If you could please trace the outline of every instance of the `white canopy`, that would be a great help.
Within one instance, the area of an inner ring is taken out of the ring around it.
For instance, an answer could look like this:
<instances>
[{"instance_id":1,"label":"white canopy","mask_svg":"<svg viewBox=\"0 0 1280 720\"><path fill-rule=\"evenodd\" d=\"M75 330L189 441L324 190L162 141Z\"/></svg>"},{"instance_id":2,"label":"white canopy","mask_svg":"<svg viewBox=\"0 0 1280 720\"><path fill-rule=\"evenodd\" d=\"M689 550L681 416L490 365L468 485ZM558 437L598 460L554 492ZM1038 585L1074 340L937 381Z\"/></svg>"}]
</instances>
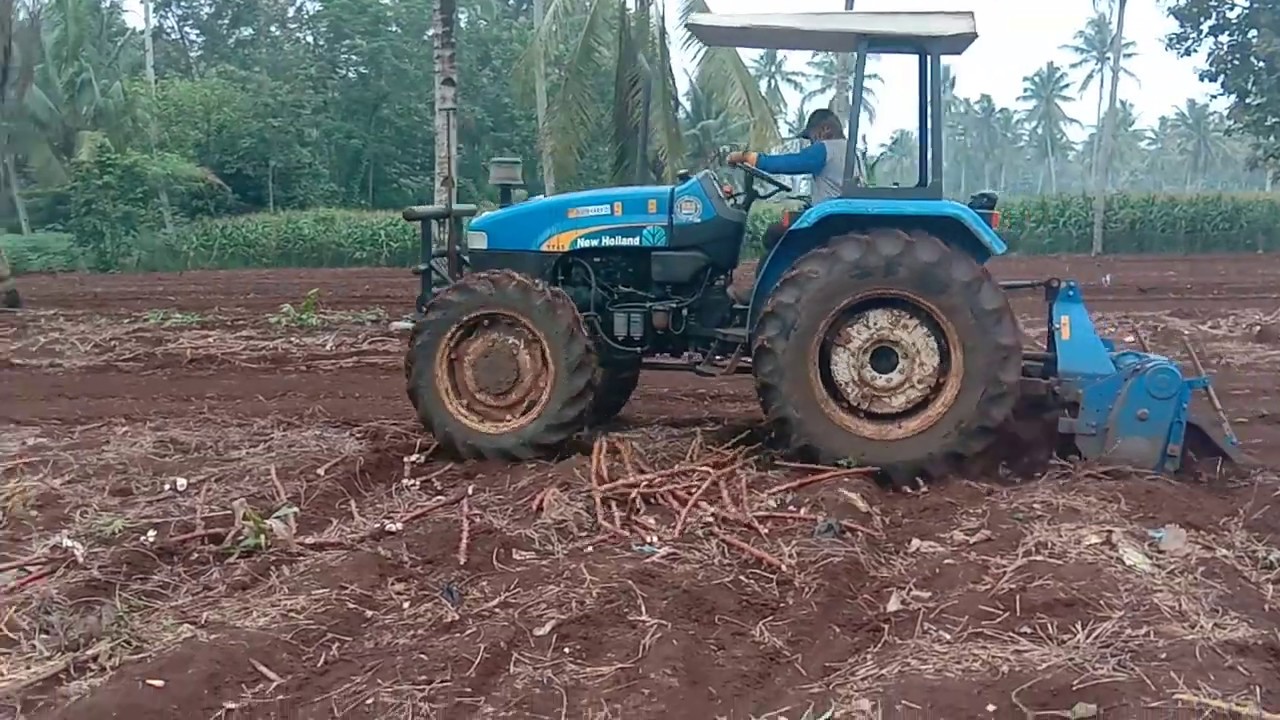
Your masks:
<instances>
[{"instance_id":1,"label":"white canopy","mask_svg":"<svg viewBox=\"0 0 1280 720\"><path fill-rule=\"evenodd\" d=\"M976 22L973 12L845 12L826 12L745 14L694 13L685 24L693 36L707 46L827 52L854 52L861 42L866 42L868 53L891 54L917 54L923 51L945 55L960 55L977 39Z\"/></svg>"}]
</instances>

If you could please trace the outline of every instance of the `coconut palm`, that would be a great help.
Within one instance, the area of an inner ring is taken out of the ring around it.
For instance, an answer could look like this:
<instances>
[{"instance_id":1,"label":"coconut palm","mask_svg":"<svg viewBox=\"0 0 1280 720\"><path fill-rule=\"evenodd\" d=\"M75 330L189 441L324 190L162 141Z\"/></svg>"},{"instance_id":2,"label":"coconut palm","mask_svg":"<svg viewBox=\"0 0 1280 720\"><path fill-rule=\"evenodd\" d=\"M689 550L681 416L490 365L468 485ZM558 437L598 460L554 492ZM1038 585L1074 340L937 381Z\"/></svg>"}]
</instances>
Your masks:
<instances>
[{"instance_id":1,"label":"coconut palm","mask_svg":"<svg viewBox=\"0 0 1280 720\"><path fill-rule=\"evenodd\" d=\"M881 149L878 158L877 170L887 182L911 185L916 182L918 175L918 162L919 146L915 132L903 129L894 131Z\"/></svg>"},{"instance_id":2,"label":"coconut palm","mask_svg":"<svg viewBox=\"0 0 1280 720\"><path fill-rule=\"evenodd\" d=\"M66 166L83 149L93 146L103 137L114 144L122 144L137 127L138 106L130 94L127 80L141 69L143 59L136 32L126 26L119 6L101 4L93 0L56 0L45 8L44 18L33 53L39 55L32 80L23 99L26 112L25 119L42 141L29 147L27 162L39 181L51 184L66 182Z\"/></svg>"},{"instance_id":3,"label":"coconut palm","mask_svg":"<svg viewBox=\"0 0 1280 720\"><path fill-rule=\"evenodd\" d=\"M727 109L719 105L689 76L690 84L685 96L682 115L683 137L689 160L696 166L703 167L713 164L720 147L726 144L733 144L746 138L749 128L749 122L745 117L737 116Z\"/></svg>"},{"instance_id":4,"label":"coconut palm","mask_svg":"<svg viewBox=\"0 0 1280 720\"><path fill-rule=\"evenodd\" d=\"M1063 105L1072 102L1070 91L1070 80L1065 71L1052 61L1025 78L1023 90L1018 100L1027 106L1024 111L1024 119L1035 147L1034 153L1047 163L1046 167L1051 192L1057 193L1057 161L1064 159L1070 144L1065 132L1068 127L1079 126L1080 122L1068 114ZM1042 172L1041 183L1045 179Z\"/></svg>"},{"instance_id":5,"label":"coconut palm","mask_svg":"<svg viewBox=\"0 0 1280 720\"><path fill-rule=\"evenodd\" d=\"M786 114L786 102L783 92L787 90L803 94L805 90L804 84L805 74L788 68L786 64L786 56L778 50L770 49L762 52L754 58L750 66L751 75L761 86L764 96L775 115L780 117Z\"/></svg>"},{"instance_id":6,"label":"coconut palm","mask_svg":"<svg viewBox=\"0 0 1280 720\"><path fill-rule=\"evenodd\" d=\"M1207 105L1189 98L1183 106L1177 109L1170 120L1168 128L1173 147L1186 162L1186 168L1184 188L1188 191L1202 189L1205 175L1229 152L1226 136L1226 120Z\"/></svg>"},{"instance_id":7,"label":"coconut palm","mask_svg":"<svg viewBox=\"0 0 1280 720\"><path fill-rule=\"evenodd\" d=\"M787 136L791 138L798 137L804 130L807 124L809 112L806 103L803 98L795 110L787 120L785 124Z\"/></svg>"},{"instance_id":8,"label":"coconut palm","mask_svg":"<svg viewBox=\"0 0 1280 720\"><path fill-rule=\"evenodd\" d=\"M1118 87L1122 66L1124 43L1124 26L1127 4L1127 0L1117 0L1115 6L1115 31L1112 35L1108 106L1102 130L1101 143L1094 171L1093 230L1091 253L1096 256L1103 251L1103 240L1106 194L1101 191L1108 179L1111 148L1115 132L1118 97Z\"/></svg>"},{"instance_id":9,"label":"coconut palm","mask_svg":"<svg viewBox=\"0 0 1280 720\"><path fill-rule=\"evenodd\" d=\"M1084 28L1076 32L1073 43L1061 46L1077 58L1067 66L1072 71L1084 70L1078 86L1081 93L1087 92L1095 83L1097 88L1095 127L1101 129L1107 77L1110 68L1113 37L1112 27L1106 13L1098 12L1088 20ZM1136 81L1137 77L1123 63L1136 56L1134 41L1124 41L1122 45L1120 73Z\"/></svg>"},{"instance_id":10,"label":"coconut palm","mask_svg":"<svg viewBox=\"0 0 1280 720\"><path fill-rule=\"evenodd\" d=\"M818 97L831 97L828 107L836 113L844 123L849 115L849 98L851 94L851 77L854 67L850 54L822 52L813 54L807 65L809 69L807 76L813 87L803 98L806 103ZM876 115L875 103L876 97L874 86L883 82L881 76L868 70L865 74L861 113L869 123L874 123ZM867 57L870 65L872 55Z\"/></svg>"},{"instance_id":11,"label":"coconut palm","mask_svg":"<svg viewBox=\"0 0 1280 720\"><path fill-rule=\"evenodd\" d=\"M670 181L684 156L683 139L678 116L678 99L671 58L671 44L661 3L639 0L630 8L625 0L548 0L542 20L518 68L523 80L554 65L560 67L557 78L548 78L548 113L539 133L549 155L554 158L556 178L568 178L587 154L599 152L584 129L596 126L601 107L609 107L614 150L613 181L619 183L643 183L657 176ZM733 48L702 48L689 38L697 64L695 80L709 96L729 110L750 117L754 142L763 146L777 141L776 118L740 55ZM694 12L708 12L705 0L683 0L682 20ZM600 80L606 74L613 78L611 99Z\"/></svg>"}]
</instances>

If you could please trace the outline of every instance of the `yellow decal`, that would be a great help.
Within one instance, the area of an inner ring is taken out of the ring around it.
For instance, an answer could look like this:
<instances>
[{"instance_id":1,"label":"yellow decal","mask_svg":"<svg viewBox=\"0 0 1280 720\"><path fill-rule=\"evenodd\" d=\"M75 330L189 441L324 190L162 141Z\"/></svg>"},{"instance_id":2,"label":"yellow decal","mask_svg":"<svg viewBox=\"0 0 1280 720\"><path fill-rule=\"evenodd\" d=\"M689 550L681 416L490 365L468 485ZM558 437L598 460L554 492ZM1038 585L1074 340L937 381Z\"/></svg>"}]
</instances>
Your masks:
<instances>
[{"instance_id":1,"label":"yellow decal","mask_svg":"<svg viewBox=\"0 0 1280 720\"><path fill-rule=\"evenodd\" d=\"M1066 341L1070 340L1071 330L1070 317L1065 314L1060 317L1060 333L1062 341Z\"/></svg>"},{"instance_id":2,"label":"yellow decal","mask_svg":"<svg viewBox=\"0 0 1280 720\"><path fill-rule=\"evenodd\" d=\"M619 216L623 214L622 207L622 202L615 202L613 205L613 214Z\"/></svg>"},{"instance_id":3,"label":"yellow decal","mask_svg":"<svg viewBox=\"0 0 1280 720\"><path fill-rule=\"evenodd\" d=\"M656 214L658 205L656 199L649 199L647 208L649 214Z\"/></svg>"}]
</instances>

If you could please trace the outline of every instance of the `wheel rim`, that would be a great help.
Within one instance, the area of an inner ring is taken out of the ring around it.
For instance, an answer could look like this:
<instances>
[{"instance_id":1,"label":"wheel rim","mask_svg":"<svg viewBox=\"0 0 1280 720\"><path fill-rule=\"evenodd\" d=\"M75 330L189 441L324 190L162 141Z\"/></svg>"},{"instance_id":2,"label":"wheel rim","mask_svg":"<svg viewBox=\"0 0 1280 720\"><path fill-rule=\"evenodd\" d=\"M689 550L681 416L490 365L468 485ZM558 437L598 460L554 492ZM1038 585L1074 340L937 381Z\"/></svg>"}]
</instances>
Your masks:
<instances>
[{"instance_id":1,"label":"wheel rim","mask_svg":"<svg viewBox=\"0 0 1280 720\"><path fill-rule=\"evenodd\" d=\"M545 338L524 318L512 313L500 311L487 311L469 316L454 326L441 344L435 367L436 382L446 406L453 416L475 429L490 434L506 433L522 428L535 420L549 402L555 372Z\"/></svg>"},{"instance_id":2,"label":"wheel rim","mask_svg":"<svg viewBox=\"0 0 1280 720\"><path fill-rule=\"evenodd\" d=\"M823 321L816 343L812 376L823 406L833 420L856 435L875 440L897 440L916 435L933 426L954 404L963 378L963 353L954 326L930 303L908 292L884 290L862 294L837 308Z\"/></svg>"}]
</instances>

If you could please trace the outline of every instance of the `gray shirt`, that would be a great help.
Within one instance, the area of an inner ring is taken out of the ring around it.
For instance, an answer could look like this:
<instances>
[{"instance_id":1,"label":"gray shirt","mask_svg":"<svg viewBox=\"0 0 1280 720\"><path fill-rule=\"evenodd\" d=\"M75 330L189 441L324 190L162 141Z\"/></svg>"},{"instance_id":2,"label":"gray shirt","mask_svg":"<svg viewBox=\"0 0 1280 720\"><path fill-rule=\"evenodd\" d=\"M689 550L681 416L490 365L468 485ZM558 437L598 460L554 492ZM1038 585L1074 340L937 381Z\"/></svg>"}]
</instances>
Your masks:
<instances>
[{"instance_id":1,"label":"gray shirt","mask_svg":"<svg viewBox=\"0 0 1280 720\"><path fill-rule=\"evenodd\" d=\"M826 160L820 172L813 176L811 195L811 202L815 204L832 198L841 196L843 187L847 141L843 139L827 139L819 142L825 147L826 155Z\"/></svg>"}]
</instances>

